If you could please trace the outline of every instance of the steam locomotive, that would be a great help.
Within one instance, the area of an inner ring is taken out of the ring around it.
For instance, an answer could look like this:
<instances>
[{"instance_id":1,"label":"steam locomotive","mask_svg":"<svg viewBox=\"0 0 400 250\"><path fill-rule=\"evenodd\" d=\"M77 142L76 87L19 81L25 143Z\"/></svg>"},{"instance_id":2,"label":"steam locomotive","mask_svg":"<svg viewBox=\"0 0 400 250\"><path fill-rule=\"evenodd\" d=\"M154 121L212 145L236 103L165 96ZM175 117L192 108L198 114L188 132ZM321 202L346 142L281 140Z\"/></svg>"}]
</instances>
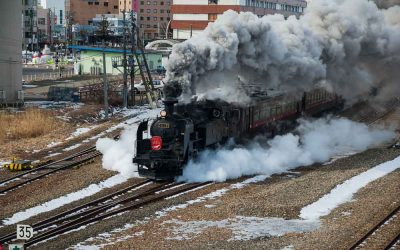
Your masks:
<instances>
[{"instance_id":1,"label":"steam locomotive","mask_svg":"<svg viewBox=\"0 0 400 250\"><path fill-rule=\"evenodd\" d=\"M278 95L260 95L252 98L252 103L246 106L236 105L221 101L198 101L187 104L180 104L174 99L164 99L165 108L154 122L144 121L139 124L137 132L136 149L136 155L132 162L137 164L139 175L147 178L159 180L171 179L182 174L183 167L190 159L194 159L202 150L222 144L230 138L239 138L264 133L270 136L285 132L295 125L295 121L301 116L316 116L322 113L343 108L344 100L339 96L322 89L315 89L296 96Z\"/></svg>"}]
</instances>

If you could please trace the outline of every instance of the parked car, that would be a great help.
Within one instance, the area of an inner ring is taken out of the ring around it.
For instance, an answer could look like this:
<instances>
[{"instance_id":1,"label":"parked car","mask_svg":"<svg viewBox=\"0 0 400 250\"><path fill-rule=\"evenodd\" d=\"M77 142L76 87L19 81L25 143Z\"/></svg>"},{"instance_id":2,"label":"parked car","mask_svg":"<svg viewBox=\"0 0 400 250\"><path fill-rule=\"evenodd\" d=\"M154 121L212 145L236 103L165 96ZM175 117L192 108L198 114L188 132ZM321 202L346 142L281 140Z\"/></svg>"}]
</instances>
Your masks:
<instances>
[{"instance_id":1,"label":"parked car","mask_svg":"<svg viewBox=\"0 0 400 250\"><path fill-rule=\"evenodd\" d=\"M153 83L154 89L158 90L161 93L164 86L164 82L161 80L153 80ZM143 81L142 81L139 83L134 85L134 89L135 93L145 92L145 84L144 86Z\"/></svg>"}]
</instances>

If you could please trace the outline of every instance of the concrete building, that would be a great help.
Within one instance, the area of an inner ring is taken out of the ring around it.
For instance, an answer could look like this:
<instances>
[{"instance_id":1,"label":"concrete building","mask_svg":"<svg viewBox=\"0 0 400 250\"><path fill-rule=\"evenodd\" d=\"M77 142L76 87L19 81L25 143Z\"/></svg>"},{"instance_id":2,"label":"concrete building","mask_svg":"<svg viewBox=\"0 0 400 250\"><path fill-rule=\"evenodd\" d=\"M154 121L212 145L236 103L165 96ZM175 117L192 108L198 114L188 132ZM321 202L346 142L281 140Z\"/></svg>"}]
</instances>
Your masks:
<instances>
[{"instance_id":1,"label":"concrete building","mask_svg":"<svg viewBox=\"0 0 400 250\"><path fill-rule=\"evenodd\" d=\"M49 9L46 9L41 6L38 6L37 11L37 30L39 47L42 48L45 44L49 44L50 42L50 13Z\"/></svg>"},{"instance_id":2,"label":"concrete building","mask_svg":"<svg viewBox=\"0 0 400 250\"><path fill-rule=\"evenodd\" d=\"M64 25L65 23L65 0L42 0L42 5L44 9L49 9L52 13L53 18L54 16L54 25Z\"/></svg>"},{"instance_id":3,"label":"concrete building","mask_svg":"<svg viewBox=\"0 0 400 250\"><path fill-rule=\"evenodd\" d=\"M161 39L165 39L167 35L168 24L172 18L170 11L172 0L119 0L119 7L121 14L125 7L126 11L136 10L138 17L137 23L139 31L141 37L146 40ZM136 8L134 7L136 4Z\"/></svg>"},{"instance_id":4,"label":"concrete building","mask_svg":"<svg viewBox=\"0 0 400 250\"><path fill-rule=\"evenodd\" d=\"M161 39L166 38L167 34L168 25L172 17L170 12L172 0L154 0L150 1L139 1L138 23L139 33L143 39L147 40L160 38Z\"/></svg>"},{"instance_id":5,"label":"concrete building","mask_svg":"<svg viewBox=\"0 0 400 250\"><path fill-rule=\"evenodd\" d=\"M21 1L9 0L0 0L0 20L2 24L2 28L0 30L0 99L0 105L7 103L9 104L16 103L18 99L22 100L22 64L21 51L22 37L20 32L17 31L21 29L22 25L21 13L22 9Z\"/></svg>"},{"instance_id":6,"label":"concrete building","mask_svg":"<svg viewBox=\"0 0 400 250\"><path fill-rule=\"evenodd\" d=\"M108 29L113 36L123 36L123 14L108 14L100 15L102 14L97 14L95 18L91 19L94 26L99 27L101 26L101 23L103 19L103 15L107 21L109 25ZM130 17L130 15L126 15L127 23L128 25L128 21Z\"/></svg>"},{"instance_id":7,"label":"concrete building","mask_svg":"<svg viewBox=\"0 0 400 250\"><path fill-rule=\"evenodd\" d=\"M171 24L171 28L173 29L173 39L187 39L194 35L199 33L207 27L208 23L216 20L219 15L230 9L239 12L244 12L249 11L254 13L259 16L278 13L283 15L286 17L293 15L298 16L302 14L307 5L306 0L174 0L171 9L173 16Z\"/></svg>"},{"instance_id":8,"label":"concrete building","mask_svg":"<svg viewBox=\"0 0 400 250\"><path fill-rule=\"evenodd\" d=\"M23 0L22 3L23 4L22 11L23 22L21 26L22 27L23 37L23 41L22 45L24 50L27 49L31 51L35 51L38 49L37 20L37 10L38 4L37 0Z\"/></svg>"},{"instance_id":9,"label":"concrete building","mask_svg":"<svg viewBox=\"0 0 400 250\"><path fill-rule=\"evenodd\" d=\"M67 27L69 25L77 24L84 25L88 25L92 24L92 19L96 17L96 14L119 14L119 0L65 0L66 23Z\"/></svg>"},{"instance_id":10,"label":"concrete building","mask_svg":"<svg viewBox=\"0 0 400 250\"><path fill-rule=\"evenodd\" d=\"M102 55L103 51L103 48L96 47L82 46L69 46L69 48L73 49L75 53L79 54L80 59L75 65L76 73L85 74L98 75L102 74L103 70L103 59ZM123 50L116 48L108 48L104 49L106 56L106 68L107 74L114 75L118 75L122 74L122 67L117 68L113 67L112 60L119 58L121 59L123 55ZM156 70L157 68L162 66L164 54L162 52L152 51L146 51L146 57L150 70ZM132 54L130 50L126 52L128 56ZM139 70L136 70L136 74L139 74ZM135 52L140 54L140 51Z\"/></svg>"}]
</instances>

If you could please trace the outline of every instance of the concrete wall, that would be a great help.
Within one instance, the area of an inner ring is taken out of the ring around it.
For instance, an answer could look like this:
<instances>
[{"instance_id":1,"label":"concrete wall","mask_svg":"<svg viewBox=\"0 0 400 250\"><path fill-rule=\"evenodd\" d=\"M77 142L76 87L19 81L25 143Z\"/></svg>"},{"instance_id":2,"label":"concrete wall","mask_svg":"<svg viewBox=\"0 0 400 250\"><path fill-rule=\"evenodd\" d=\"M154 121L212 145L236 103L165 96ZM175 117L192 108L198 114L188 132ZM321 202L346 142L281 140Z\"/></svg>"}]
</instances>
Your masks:
<instances>
[{"instance_id":1,"label":"concrete wall","mask_svg":"<svg viewBox=\"0 0 400 250\"><path fill-rule=\"evenodd\" d=\"M21 63L22 59L21 57L22 49L22 36L21 32L22 20L22 5L20 0L0 0L0 22L2 26L0 30L0 90L6 91L6 100L10 103L17 101L18 95L18 91L22 89L22 67Z\"/></svg>"}]
</instances>

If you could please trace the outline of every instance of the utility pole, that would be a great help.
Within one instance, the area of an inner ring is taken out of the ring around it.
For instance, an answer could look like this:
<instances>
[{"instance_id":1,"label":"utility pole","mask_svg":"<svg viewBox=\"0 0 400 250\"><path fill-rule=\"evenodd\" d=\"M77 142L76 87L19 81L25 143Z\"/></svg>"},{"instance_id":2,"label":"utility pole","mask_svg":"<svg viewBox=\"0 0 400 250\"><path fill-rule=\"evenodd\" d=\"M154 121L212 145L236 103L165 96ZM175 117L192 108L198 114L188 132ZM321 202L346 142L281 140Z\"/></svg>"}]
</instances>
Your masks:
<instances>
[{"instance_id":1,"label":"utility pole","mask_svg":"<svg viewBox=\"0 0 400 250\"><path fill-rule=\"evenodd\" d=\"M33 45L34 43L33 38L34 40L33 31L33 7L31 8L29 8L30 20L30 27L31 39L30 37L31 41L30 39L31 47L31 51L33 52L34 50Z\"/></svg>"},{"instance_id":2,"label":"utility pole","mask_svg":"<svg viewBox=\"0 0 400 250\"><path fill-rule=\"evenodd\" d=\"M136 20L134 14L134 10L132 10L131 13L131 54L130 67L131 87L131 94L132 106L135 106L134 80L135 76L135 58L134 56L136 52L136 37L135 39L136 31Z\"/></svg>"},{"instance_id":3,"label":"utility pole","mask_svg":"<svg viewBox=\"0 0 400 250\"><path fill-rule=\"evenodd\" d=\"M50 48L52 48L52 11L50 7L49 12L49 29L50 39L49 37Z\"/></svg>"},{"instance_id":4,"label":"utility pole","mask_svg":"<svg viewBox=\"0 0 400 250\"><path fill-rule=\"evenodd\" d=\"M126 27L126 0L124 0L123 20L123 107L126 108L127 108L127 96L128 98L127 91L127 55L126 51L127 49Z\"/></svg>"},{"instance_id":5,"label":"utility pole","mask_svg":"<svg viewBox=\"0 0 400 250\"><path fill-rule=\"evenodd\" d=\"M104 106L105 116L107 120L108 118L108 86L106 68L106 63L105 46L105 40L103 35L103 42L102 40L103 50L103 83L104 101Z\"/></svg>"},{"instance_id":6,"label":"utility pole","mask_svg":"<svg viewBox=\"0 0 400 250\"><path fill-rule=\"evenodd\" d=\"M192 24L190 24L190 38L192 38L193 31L192 26Z\"/></svg>"}]
</instances>

